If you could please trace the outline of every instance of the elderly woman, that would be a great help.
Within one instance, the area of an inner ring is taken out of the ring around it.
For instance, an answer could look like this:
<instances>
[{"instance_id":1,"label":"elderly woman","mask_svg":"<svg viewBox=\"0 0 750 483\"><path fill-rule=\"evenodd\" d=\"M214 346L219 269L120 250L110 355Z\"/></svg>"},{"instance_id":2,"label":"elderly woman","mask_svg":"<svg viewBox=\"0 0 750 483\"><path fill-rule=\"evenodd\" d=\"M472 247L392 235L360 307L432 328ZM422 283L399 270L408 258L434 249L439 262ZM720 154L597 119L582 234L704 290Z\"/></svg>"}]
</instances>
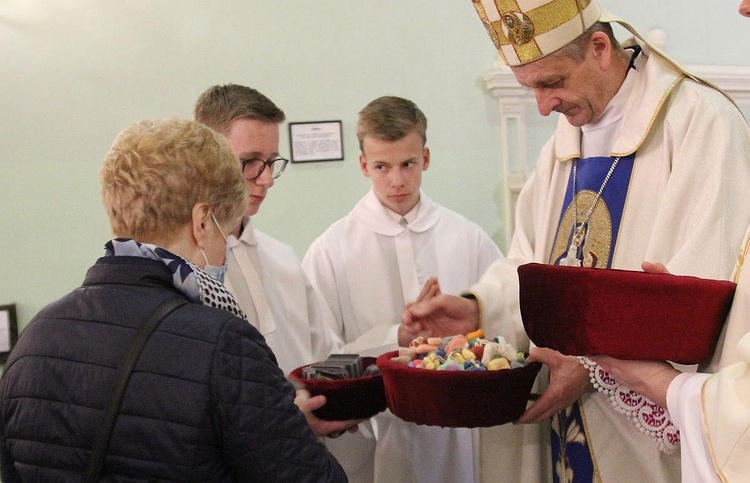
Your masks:
<instances>
[{"instance_id":1,"label":"elderly woman","mask_svg":"<svg viewBox=\"0 0 750 483\"><path fill-rule=\"evenodd\" d=\"M346 481L342 468L316 438L294 403L295 394L259 333L248 323L232 297L219 282L225 260L226 236L239 222L248 201L238 162L223 137L196 122L170 119L138 122L118 135L101 168L102 194L115 239L107 243L105 253L88 272L82 286L42 310L25 329L7 362L0 387L0 438L2 481L80 481L92 458L94 439L109 441L102 478L132 481ZM115 404L112 438L102 437L106 421L104 408L114 400L116 374L139 337L148 337L125 387L120 407ZM168 315L154 314L166 303L175 303ZM157 327L149 337L142 335L146 321Z\"/></svg>"}]
</instances>

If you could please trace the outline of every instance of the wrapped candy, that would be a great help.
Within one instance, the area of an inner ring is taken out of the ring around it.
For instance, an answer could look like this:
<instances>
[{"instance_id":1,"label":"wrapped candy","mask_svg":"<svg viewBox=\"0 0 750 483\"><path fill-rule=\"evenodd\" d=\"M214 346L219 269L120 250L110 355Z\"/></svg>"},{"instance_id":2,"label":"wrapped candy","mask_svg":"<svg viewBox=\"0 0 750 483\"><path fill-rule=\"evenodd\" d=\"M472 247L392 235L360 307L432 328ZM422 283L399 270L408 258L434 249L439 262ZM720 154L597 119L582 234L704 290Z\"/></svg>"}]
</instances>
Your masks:
<instances>
[{"instance_id":1,"label":"wrapped candy","mask_svg":"<svg viewBox=\"0 0 750 483\"><path fill-rule=\"evenodd\" d=\"M407 364L411 367L433 370L467 371L486 370L496 371L524 367L526 363L525 354L515 348L502 337L497 337L493 340L483 339L484 332L479 330L465 335L459 335L442 338L427 337L421 337L414 339L408 348L400 348L397 357L392 357L391 361L403 364Z\"/></svg>"}]
</instances>

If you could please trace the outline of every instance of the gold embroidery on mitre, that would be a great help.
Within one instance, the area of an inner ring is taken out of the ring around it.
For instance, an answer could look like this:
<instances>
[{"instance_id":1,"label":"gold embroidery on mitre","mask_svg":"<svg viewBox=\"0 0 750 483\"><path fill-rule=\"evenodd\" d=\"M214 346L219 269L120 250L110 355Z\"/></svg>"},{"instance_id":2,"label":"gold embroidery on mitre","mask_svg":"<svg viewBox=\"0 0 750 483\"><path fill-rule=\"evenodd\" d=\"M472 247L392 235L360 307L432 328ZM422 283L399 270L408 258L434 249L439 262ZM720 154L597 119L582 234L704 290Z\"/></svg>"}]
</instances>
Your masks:
<instances>
[{"instance_id":1,"label":"gold embroidery on mitre","mask_svg":"<svg viewBox=\"0 0 750 483\"><path fill-rule=\"evenodd\" d=\"M500 35L491 22L489 22L487 15L481 0L471 0L477 12L484 27L488 33L496 49L497 49L503 60L507 64L508 62L501 48L501 44Z\"/></svg>"},{"instance_id":2,"label":"gold embroidery on mitre","mask_svg":"<svg viewBox=\"0 0 750 483\"><path fill-rule=\"evenodd\" d=\"M521 64L532 62L553 52L543 52L536 41L539 36L552 31L577 17L581 19L582 34L585 28L583 16L583 12L593 0L551 0L544 4L525 11L521 8L516 0L493 0L499 20L490 21L484 6L481 0L471 0L493 42L503 59L508 65L508 56L514 52ZM557 50L573 39L560 39L560 45L552 50Z\"/></svg>"},{"instance_id":3,"label":"gold embroidery on mitre","mask_svg":"<svg viewBox=\"0 0 750 483\"><path fill-rule=\"evenodd\" d=\"M503 32L511 44L518 45L522 45L531 41L534 37L534 26L530 19L521 12L515 11L511 11L502 14L501 20Z\"/></svg>"},{"instance_id":4,"label":"gold embroidery on mitre","mask_svg":"<svg viewBox=\"0 0 750 483\"><path fill-rule=\"evenodd\" d=\"M518 58L522 65L536 60L545 55L539 47L535 40L526 44L515 46L515 51Z\"/></svg>"},{"instance_id":5,"label":"gold embroidery on mitre","mask_svg":"<svg viewBox=\"0 0 750 483\"><path fill-rule=\"evenodd\" d=\"M555 0L526 11L520 9L515 1L501 0L495 0L500 19L490 22L482 4L474 4L482 19L491 23L496 32L502 31L503 35L500 39L504 45L521 45L527 43L534 38L551 31L561 26L580 15L589 4L590 0L577 1L573 0ZM531 30L533 36L528 39L523 38L526 42L516 42L508 36L508 31L512 30L505 22L512 21L514 17L520 20L513 26L518 29L522 23L526 31Z\"/></svg>"}]
</instances>

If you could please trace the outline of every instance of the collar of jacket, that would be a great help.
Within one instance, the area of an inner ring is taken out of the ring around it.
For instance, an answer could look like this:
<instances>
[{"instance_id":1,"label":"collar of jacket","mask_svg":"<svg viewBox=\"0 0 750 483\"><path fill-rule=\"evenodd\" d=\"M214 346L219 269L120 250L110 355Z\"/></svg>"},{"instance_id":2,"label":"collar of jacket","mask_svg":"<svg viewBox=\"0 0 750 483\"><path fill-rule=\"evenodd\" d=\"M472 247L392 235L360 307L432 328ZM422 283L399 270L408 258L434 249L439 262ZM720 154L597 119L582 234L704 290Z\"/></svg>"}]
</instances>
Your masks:
<instances>
[{"instance_id":1,"label":"collar of jacket","mask_svg":"<svg viewBox=\"0 0 750 483\"><path fill-rule=\"evenodd\" d=\"M172 280L172 275L164 263L146 258L131 256L108 256L99 258L95 264L87 270L83 285L88 286L102 284L114 284L160 286L171 288L175 290Z\"/></svg>"}]
</instances>

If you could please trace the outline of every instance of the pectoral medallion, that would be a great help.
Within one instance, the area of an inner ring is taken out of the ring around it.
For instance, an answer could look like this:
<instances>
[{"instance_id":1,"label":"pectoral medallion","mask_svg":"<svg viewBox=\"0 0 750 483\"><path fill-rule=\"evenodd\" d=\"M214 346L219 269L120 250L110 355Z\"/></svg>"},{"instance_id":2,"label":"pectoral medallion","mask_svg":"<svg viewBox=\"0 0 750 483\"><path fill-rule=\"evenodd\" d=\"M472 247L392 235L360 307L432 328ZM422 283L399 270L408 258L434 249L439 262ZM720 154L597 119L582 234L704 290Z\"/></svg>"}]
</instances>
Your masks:
<instances>
[{"instance_id":1,"label":"pectoral medallion","mask_svg":"<svg viewBox=\"0 0 750 483\"><path fill-rule=\"evenodd\" d=\"M576 226L571 237L571 243L565 257L560 260L559 265L564 266L582 267L582 262L578 257L578 252L584 240L586 230L585 225L581 224Z\"/></svg>"}]
</instances>

